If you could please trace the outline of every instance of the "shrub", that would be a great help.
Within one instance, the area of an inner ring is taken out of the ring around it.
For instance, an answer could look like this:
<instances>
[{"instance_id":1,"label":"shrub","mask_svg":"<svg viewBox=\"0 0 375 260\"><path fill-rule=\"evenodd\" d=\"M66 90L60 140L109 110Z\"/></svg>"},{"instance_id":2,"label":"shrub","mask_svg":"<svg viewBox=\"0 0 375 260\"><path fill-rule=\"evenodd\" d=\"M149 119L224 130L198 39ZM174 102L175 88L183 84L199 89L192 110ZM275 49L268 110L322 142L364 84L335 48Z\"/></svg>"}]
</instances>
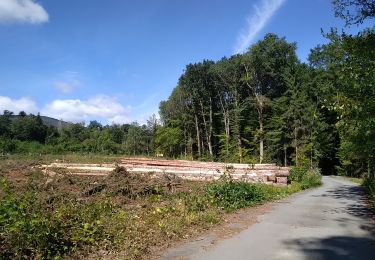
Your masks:
<instances>
[{"instance_id":1,"label":"shrub","mask_svg":"<svg viewBox=\"0 0 375 260\"><path fill-rule=\"evenodd\" d=\"M220 181L206 186L206 193L211 199L213 203L227 211L233 211L237 209L254 205L259 203L267 199L267 195L266 191L262 185L259 185L242 182L224 181Z\"/></svg>"},{"instance_id":2,"label":"shrub","mask_svg":"<svg viewBox=\"0 0 375 260\"><path fill-rule=\"evenodd\" d=\"M228 212L231 212L244 207L249 207L268 201L280 199L301 190L301 185L299 182L295 182L286 187L275 186L264 184L248 183L240 181L234 181L229 177L225 175L223 176L225 177L213 183L206 185L206 194L212 203L216 206Z\"/></svg>"},{"instance_id":3,"label":"shrub","mask_svg":"<svg viewBox=\"0 0 375 260\"><path fill-rule=\"evenodd\" d=\"M365 177L363 182L363 186L364 186L367 192L372 198L374 201L375 199L375 179L373 178Z\"/></svg>"},{"instance_id":4,"label":"shrub","mask_svg":"<svg viewBox=\"0 0 375 260\"><path fill-rule=\"evenodd\" d=\"M113 225L119 225L122 223L111 220L115 218L122 212L115 209L109 201L99 202L78 202L72 198L63 197L59 200L55 199L52 206L47 203L33 190L29 190L20 196L15 194L10 188L8 182L4 179L0 179L0 190L2 190L0 197L0 259L7 258L59 258L76 249L85 246L101 245L105 244L114 245L119 237L117 235L118 229L105 228L106 223Z\"/></svg>"},{"instance_id":5,"label":"shrub","mask_svg":"<svg viewBox=\"0 0 375 260\"><path fill-rule=\"evenodd\" d=\"M16 146L15 141L14 141L10 139L5 138L1 138L0 141L0 153L6 153L13 152L16 148Z\"/></svg>"},{"instance_id":6,"label":"shrub","mask_svg":"<svg viewBox=\"0 0 375 260\"><path fill-rule=\"evenodd\" d=\"M291 182L296 182L300 183L301 187L302 190L307 189L309 188L318 186L322 184L321 179L322 177L319 169L317 168L297 167L293 167L289 176L288 175L288 180Z\"/></svg>"}]
</instances>

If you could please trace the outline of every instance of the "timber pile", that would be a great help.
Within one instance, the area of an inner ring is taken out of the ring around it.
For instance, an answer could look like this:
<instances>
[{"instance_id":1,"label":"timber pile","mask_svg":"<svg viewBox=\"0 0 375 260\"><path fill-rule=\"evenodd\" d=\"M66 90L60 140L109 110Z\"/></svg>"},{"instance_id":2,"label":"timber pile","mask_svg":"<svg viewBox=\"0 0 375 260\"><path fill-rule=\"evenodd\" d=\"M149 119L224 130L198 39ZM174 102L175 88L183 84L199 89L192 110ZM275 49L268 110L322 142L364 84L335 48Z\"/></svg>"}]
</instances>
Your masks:
<instances>
[{"instance_id":1,"label":"timber pile","mask_svg":"<svg viewBox=\"0 0 375 260\"><path fill-rule=\"evenodd\" d=\"M68 174L81 175L101 175L105 176L111 172L117 166L125 167L129 172L140 173L146 173L158 176L166 174L173 174L184 179L195 180L214 180L218 179L224 174L230 174L233 179L238 180L243 180L249 182L287 184L287 177L289 174L289 168L276 166L275 164L244 164L230 163L204 162L180 160L172 160L130 157L122 159L120 164L82 164L54 163L43 166L46 172L51 171L55 168L63 168Z\"/></svg>"}]
</instances>

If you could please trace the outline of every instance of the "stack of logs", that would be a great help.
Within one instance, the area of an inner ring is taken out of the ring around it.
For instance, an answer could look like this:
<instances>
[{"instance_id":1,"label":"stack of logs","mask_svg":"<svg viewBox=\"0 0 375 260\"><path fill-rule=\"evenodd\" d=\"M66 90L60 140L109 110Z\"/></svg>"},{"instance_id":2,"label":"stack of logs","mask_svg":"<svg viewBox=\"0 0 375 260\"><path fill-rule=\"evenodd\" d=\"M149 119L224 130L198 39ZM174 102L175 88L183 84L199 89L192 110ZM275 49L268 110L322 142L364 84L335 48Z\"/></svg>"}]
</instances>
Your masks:
<instances>
[{"instance_id":1,"label":"stack of logs","mask_svg":"<svg viewBox=\"0 0 375 260\"><path fill-rule=\"evenodd\" d=\"M138 172L152 172L159 173L157 172L172 173L183 178L193 180L210 180L217 179L225 173L230 174L233 179L239 179L250 182L274 183L283 184L287 184L287 177L289 174L289 168L276 166L276 164L246 164L228 163L208 162L204 162L180 160L166 160L146 158L139 158L129 157L121 160L122 165L126 167L129 171Z\"/></svg>"},{"instance_id":2,"label":"stack of logs","mask_svg":"<svg viewBox=\"0 0 375 260\"><path fill-rule=\"evenodd\" d=\"M46 172L53 171L53 168L65 168L68 173L78 175L101 175L105 176L117 166L122 166L126 168L128 172L139 173L149 173L154 175L169 174L173 174L184 179L195 180L216 180L225 174L229 174L234 180L241 180L249 182L265 183L272 184L287 184L287 177L289 174L289 168L276 166L275 164L245 164L229 163L203 162L180 160L172 160L130 157L122 159L120 164L84 164L54 163L42 166Z\"/></svg>"}]
</instances>

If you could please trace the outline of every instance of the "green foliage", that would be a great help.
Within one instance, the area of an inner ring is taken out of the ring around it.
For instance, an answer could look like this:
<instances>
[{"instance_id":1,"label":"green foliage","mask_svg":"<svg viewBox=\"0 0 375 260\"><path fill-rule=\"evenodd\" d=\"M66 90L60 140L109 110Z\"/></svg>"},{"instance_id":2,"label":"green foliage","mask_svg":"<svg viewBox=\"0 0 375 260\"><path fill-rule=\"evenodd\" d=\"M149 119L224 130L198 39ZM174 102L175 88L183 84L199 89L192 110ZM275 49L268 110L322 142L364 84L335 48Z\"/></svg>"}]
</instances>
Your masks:
<instances>
[{"instance_id":1,"label":"green foliage","mask_svg":"<svg viewBox=\"0 0 375 260\"><path fill-rule=\"evenodd\" d=\"M363 181L363 185L366 189L367 192L371 197L375 202L375 179L367 177L365 177Z\"/></svg>"},{"instance_id":2,"label":"green foliage","mask_svg":"<svg viewBox=\"0 0 375 260\"><path fill-rule=\"evenodd\" d=\"M158 151L160 152L164 155L168 157L172 157L179 153L181 150L181 143L183 139L183 134L181 129L179 128L167 127L159 127L156 133L155 143Z\"/></svg>"},{"instance_id":3,"label":"green foliage","mask_svg":"<svg viewBox=\"0 0 375 260\"><path fill-rule=\"evenodd\" d=\"M0 115L0 136L3 137L10 137L10 130L11 122L10 115L4 114L5 115Z\"/></svg>"},{"instance_id":4,"label":"green foliage","mask_svg":"<svg viewBox=\"0 0 375 260\"><path fill-rule=\"evenodd\" d=\"M278 164L315 167L321 168L324 174L336 174L337 170L351 176L358 176L361 172L371 170L375 176L374 167L368 165L375 165L374 102L374 53L375 39L374 28L368 28L354 36L346 33L338 34L336 28L326 35L329 43L318 46L312 50L309 58L310 66L299 62L296 55L296 43L290 43L274 34L268 34L261 40L248 48L246 53L224 58L217 62L205 61L188 65L177 86L168 100L161 103L160 112L164 125L180 128L184 134L180 149L175 151L175 157L182 151L189 152L192 158L201 158L207 154L222 161L243 162L245 157L254 158L258 156L261 160ZM374 18L374 1L334 0L333 4L337 16L344 18L348 24L357 24L366 19Z\"/></svg>"},{"instance_id":5,"label":"green foliage","mask_svg":"<svg viewBox=\"0 0 375 260\"><path fill-rule=\"evenodd\" d=\"M213 204L226 211L231 212L244 207L249 207L272 200L279 199L301 190L301 185L297 182L287 187L279 187L271 185L249 183L238 181L234 181L228 176L227 176L213 183L206 186L206 193Z\"/></svg>"},{"instance_id":6,"label":"green foliage","mask_svg":"<svg viewBox=\"0 0 375 260\"><path fill-rule=\"evenodd\" d=\"M16 195L10 188L8 183L3 179L1 179L0 187L4 194L0 198L0 237L2 242L0 244L1 249L0 257L11 258L22 258L26 256L33 258L51 258L60 257L83 246L102 245L116 243L119 239L114 231L106 228L106 224L119 217L122 213L111 206L110 202L106 201L97 203L80 203L67 197L54 200L52 205L37 196L38 191L30 190L20 196Z\"/></svg>"},{"instance_id":7,"label":"green foliage","mask_svg":"<svg viewBox=\"0 0 375 260\"><path fill-rule=\"evenodd\" d=\"M290 174L287 179L291 182L297 182L301 185L301 189L306 189L314 187L319 186L322 184L322 180L321 182L322 177L318 168L313 168L313 169L306 167L293 167L291 170Z\"/></svg>"},{"instance_id":8,"label":"green foliage","mask_svg":"<svg viewBox=\"0 0 375 260\"><path fill-rule=\"evenodd\" d=\"M375 52L373 47L375 44L375 37L374 28L369 28L364 30L356 35L349 35L345 33L339 34L335 29L325 36L331 41L327 45L320 46L313 51L310 60L313 66L319 70L319 78L318 85L324 92L322 106L328 115L330 114L336 118L334 123L336 132L338 133L340 142L338 152L338 156L342 163L337 167L341 173L350 176L359 176L364 172L369 172L374 176L371 165L375 163L375 152L374 148L375 140L375 136L373 131L374 121L374 96L373 87L375 67L373 61L375 57Z\"/></svg>"},{"instance_id":9,"label":"green foliage","mask_svg":"<svg viewBox=\"0 0 375 260\"><path fill-rule=\"evenodd\" d=\"M41 154L52 153L57 154L70 152L81 153L115 154L152 155L155 151L155 142L156 130L158 123L154 116L152 124L144 125L140 125L136 123L122 125L102 126L98 121L92 121L86 128L83 123L77 124L70 124L66 123L58 129L52 125L45 125L41 116L28 115L24 112L17 116L12 117L14 113L7 111L5 115L0 115L0 153L6 153Z\"/></svg>"},{"instance_id":10,"label":"green foliage","mask_svg":"<svg viewBox=\"0 0 375 260\"><path fill-rule=\"evenodd\" d=\"M0 153L9 153L13 152L16 148L16 143L15 141L8 138L1 138L0 141Z\"/></svg>"},{"instance_id":11,"label":"green foliage","mask_svg":"<svg viewBox=\"0 0 375 260\"><path fill-rule=\"evenodd\" d=\"M267 195L263 189L258 185L250 184L242 182L219 182L207 186L206 189L207 194L210 196L216 205L228 211L233 211L240 208L252 206L260 203L265 200Z\"/></svg>"},{"instance_id":12,"label":"green foliage","mask_svg":"<svg viewBox=\"0 0 375 260\"><path fill-rule=\"evenodd\" d=\"M45 141L47 130L47 126L43 124L42 120L40 116L29 115L29 116L20 117L14 121L11 127L12 134L14 138L19 140L22 141L37 141L42 143Z\"/></svg>"},{"instance_id":13,"label":"green foliage","mask_svg":"<svg viewBox=\"0 0 375 260\"><path fill-rule=\"evenodd\" d=\"M318 69L299 63L295 52L297 44L287 42L285 39L274 34L267 34L262 40L249 47L248 52L224 58L217 62L205 61L188 65L168 100L160 103L160 114L165 128L180 129L179 147L175 146L177 142L170 142L166 139L158 143L164 145L163 150L170 156L177 157L181 154L194 158L235 162L244 162L249 159L260 161L262 147L264 146L263 162L274 162L280 165L303 165L307 164L311 167L322 166L325 173L333 173L335 168L326 166L337 162L338 136L336 128L336 119L332 120L333 115L321 109L324 94L331 95L332 91L322 93L321 78L317 75ZM175 139L175 135L171 133L171 139Z\"/></svg>"},{"instance_id":14,"label":"green foliage","mask_svg":"<svg viewBox=\"0 0 375 260\"><path fill-rule=\"evenodd\" d=\"M346 25L351 25L356 24L363 23L364 20L374 18L375 16L375 2L372 0L333 0L334 7L336 16L341 18L345 20Z\"/></svg>"},{"instance_id":15,"label":"green foliage","mask_svg":"<svg viewBox=\"0 0 375 260\"><path fill-rule=\"evenodd\" d=\"M187 195L183 197L185 205L186 205L188 211L195 212L203 212L208 209L210 208L210 202L208 197L203 194L195 193L191 193L193 194L187 194Z\"/></svg>"}]
</instances>

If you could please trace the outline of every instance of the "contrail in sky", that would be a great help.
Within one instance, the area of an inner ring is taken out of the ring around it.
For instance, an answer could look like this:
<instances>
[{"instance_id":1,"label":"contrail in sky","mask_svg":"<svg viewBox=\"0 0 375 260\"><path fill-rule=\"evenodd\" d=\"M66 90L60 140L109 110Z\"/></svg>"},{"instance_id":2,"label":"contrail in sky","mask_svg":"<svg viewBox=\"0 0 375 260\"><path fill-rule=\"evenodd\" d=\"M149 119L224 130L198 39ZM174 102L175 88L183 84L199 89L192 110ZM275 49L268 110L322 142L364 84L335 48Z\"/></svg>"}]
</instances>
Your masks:
<instances>
[{"instance_id":1,"label":"contrail in sky","mask_svg":"<svg viewBox=\"0 0 375 260\"><path fill-rule=\"evenodd\" d=\"M241 53L245 52L259 32L265 27L268 22L282 5L286 0L259 0L261 1L253 6L253 11L247 18L247 24L245 28L241 32L237 39L236 45L234 49L234 54Z\"/></svg>"}]
</instances>

